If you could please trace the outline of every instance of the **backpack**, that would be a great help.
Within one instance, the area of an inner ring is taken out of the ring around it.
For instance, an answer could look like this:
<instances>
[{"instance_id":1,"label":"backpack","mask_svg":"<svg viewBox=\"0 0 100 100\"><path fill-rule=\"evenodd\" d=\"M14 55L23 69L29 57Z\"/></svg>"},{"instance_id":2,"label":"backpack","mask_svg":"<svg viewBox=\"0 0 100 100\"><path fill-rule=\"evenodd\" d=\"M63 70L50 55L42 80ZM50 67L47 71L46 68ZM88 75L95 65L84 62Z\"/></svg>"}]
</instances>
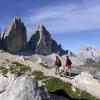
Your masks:
<instances>
[{"instance_id":1,"label":"backpack","mask_svg":"<svg viewBox=\"0 0 100 100\"><path fill-rule=\"evenodd\" d=\"M61 63L60 59L57 59L56 61L56 65L60 67L61 67L62 64Z\"/></svg>"},{"instance_id":2,"label":"backpack","mask_svg":"<svg viewBox=\"0 0 100 100\"><path fill-rule=\"evenodd\" d=\"M70 59L67 59L66 61L66 65L71 65L72 63Z\"/></svg>"}]
</instances>

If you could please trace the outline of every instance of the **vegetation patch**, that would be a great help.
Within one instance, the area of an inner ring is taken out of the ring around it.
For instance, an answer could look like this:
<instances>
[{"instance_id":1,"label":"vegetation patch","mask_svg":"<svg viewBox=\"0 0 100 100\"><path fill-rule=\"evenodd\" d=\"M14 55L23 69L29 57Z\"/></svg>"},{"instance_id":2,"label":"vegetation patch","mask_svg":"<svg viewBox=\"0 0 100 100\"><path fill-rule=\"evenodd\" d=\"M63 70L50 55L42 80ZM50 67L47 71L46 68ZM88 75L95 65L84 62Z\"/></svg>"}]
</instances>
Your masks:
<instances>
[{"instance_id":1,"label":"vegetation patch","mask_svg":"<svg viewBox=\"0 0 100 100\"><path fill-rule=\"evenodd\" d=\"M12 74L17 74L19 76L23 74L31 75L32 74L31 69L31 68L25 65L21 64L18 62L13 62L8 68L4 67L0 67L0 73L5 76L6 76L8 72Z\"/></svg>"},{"instance_id":2,"label":"vegetation patch","mask_svg":"<svg viewBox=\"0 0 100 100\"><path fill-rule=\"evenodd\" d=\"M43 67L48 68L48 64L46 62L44 63L43 64L42 62L38 64L41 65Z\"/></svg>"},{"instance_id":3,"label":"vegetation patch","mask_svg":"<svg viewBox=\"0 0 100 100\"><path fill-rule=\"evenodd\" d=\"M8 74L8 69L4 67L1 66L0 69L0 73L4 76L6 76L7 72Z\"/></svg>"},{"instance_id":4,"label":"vegetation patch","mask_svg":"<svg viewBox=\"0 0 100 100\"><path fill-rule=\"evenodd\" d=\"M17 74L18 75L24 74L31 75L32 71L31 73L31 68L18 62L13 62L11 66L10 67L9 71L13 74Z\"/></svg>"},{"instance_id":5,"label":"vegetation patch","mask_svg":"<svg viewBox=\"0 0 100 100\"><path fill-rule=\"evenodd\" d=\"M45 76L43 72L36 70L33 72L32 71L32 75L35 76L36 79L39 80L46 80L51 77L47 76Z\"/></svg>"}]
</instances>

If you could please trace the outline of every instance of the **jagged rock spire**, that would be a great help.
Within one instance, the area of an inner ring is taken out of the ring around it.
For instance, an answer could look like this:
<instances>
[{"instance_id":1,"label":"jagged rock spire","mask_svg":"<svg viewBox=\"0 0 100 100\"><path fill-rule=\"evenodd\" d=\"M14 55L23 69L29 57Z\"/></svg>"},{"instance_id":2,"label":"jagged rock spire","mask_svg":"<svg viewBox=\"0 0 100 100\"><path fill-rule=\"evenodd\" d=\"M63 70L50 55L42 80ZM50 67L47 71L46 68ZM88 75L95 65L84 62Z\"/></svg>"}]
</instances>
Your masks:
<instances>
[{"instance_id":1,"label":"jagged rock spire","mask_svg":"<svg viewBox=\"0 0 100 100\"><path fill-rule=\"evenodd\" d=\"M25 25L24 25L19 17L15 17L11 22L5 29L3 34L2 41L3 44L2 45L4 50L5 50L11 53L16 53L20 51L25 47L27 40L26 33L26 29Z\"/></svg>"},{"instance_id":2,"label":"jagged rock spire","mask_svg":"<svg viewBox=\"0 0 100 100\"><path fill-rule=\"evenodd\" d=\"M42 26L41 24L37 26L35 31L30 39L29 44L32 50L36 53L42 54L43 55L47 55L53 53L57 53L62 54L63 51L63 54L67 52L65 51L61 48L62 47L58 45L56 41L52 39L51 35L46 29L43 25Z\"/></svg>"}]
</instances>

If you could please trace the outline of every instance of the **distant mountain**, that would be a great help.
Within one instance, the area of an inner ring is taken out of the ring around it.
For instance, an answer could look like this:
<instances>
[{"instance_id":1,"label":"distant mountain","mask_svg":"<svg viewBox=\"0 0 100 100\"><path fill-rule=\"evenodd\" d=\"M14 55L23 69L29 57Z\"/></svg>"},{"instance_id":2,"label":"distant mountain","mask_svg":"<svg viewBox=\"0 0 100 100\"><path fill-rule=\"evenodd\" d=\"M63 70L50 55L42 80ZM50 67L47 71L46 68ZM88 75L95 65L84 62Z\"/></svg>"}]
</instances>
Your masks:
<instances>
[{"instance_id":1,"label":"distant mountain","mask_svg":"<svg viewBox=\"0 0 100 100\"><path fill-rule=\"evenodd\" d=\"M84 61L95 62L99 62L100 60L100 49L98 48L97 48L90 46L84 46L86 47L82 47L76 54L78 58L79 57L84 63Z\"/></svg>"},{"instance_id":2,"label":"distant mountain","mask_svg":"<svg viewBox=\"0 0 100 100\"><path fill-rule=\"evenodd\" d=\"M0 46L2 46L2 49L10 53L14 53L14 54L18 53L27 52L31 52L35 54L35 53L43 55L48 55L54 53L56 53L60 55L60 56L68 54L72 56L76 56L72 52L68 50L64 50L61 45L62 44L58 44L54 39L53 40L51 35L43 25L39 25L37 26L35 32L34 30L33 34L30 39L28 43L27 41L26 28L24 24L19 17L15 17L11 22L5 29L3 33L2 40L1 38Z\"/></svg>"},{"instance_id":3,"label":"distant mountain","mask_svg":"<svg viewBox=\"0 0 100 100\"><path fill-rule=\"evenodd\" d=\"M52 39L51 35L46 29L43 25L39 25L37 26L35 31L30 39L29 44L30 48L32 49L34 53L37 53L43 55L47 55L53 53L57 53L61 55L66 54L68 53L68 49L67 51L63 50L60 44L56 44L58 43L56 41Z\"/></svg>"}]
</instances>

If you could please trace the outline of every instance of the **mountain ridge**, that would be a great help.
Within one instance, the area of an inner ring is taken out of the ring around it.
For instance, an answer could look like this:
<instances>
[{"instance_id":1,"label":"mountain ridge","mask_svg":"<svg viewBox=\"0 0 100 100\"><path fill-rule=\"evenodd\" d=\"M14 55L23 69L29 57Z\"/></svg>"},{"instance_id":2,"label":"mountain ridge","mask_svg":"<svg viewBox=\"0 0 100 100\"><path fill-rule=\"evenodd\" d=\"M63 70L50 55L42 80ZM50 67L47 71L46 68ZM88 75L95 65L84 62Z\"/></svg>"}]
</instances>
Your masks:
<instances>
[{"instance_id":1,"label":"mountain ridge","mask_svg":"<svg viewBox=\"0 0 100 100\"><path fill-rule=\"evenodd\" d=\"M27 31L26 26L24 24L21 20L20 17L16 17L8 24L3 33L3 37L2 35L1 39L2 37L2 41L0 45L2 46L2 49L8 52L16 54L17 53L22 51L22 53L25 49L29 50L27 48L31 49L33 53L38 53L42 55L47 55L53 53L58 53L59 55L63 55L68 53L69 50L64 50L61 45L62 44L58 44L51 36L51 35L43 25L41 24L37 26L35 31L34 31L32 36L31 37L29 41L27 41L27 35L26 37Z\"/></svg>"}]
</instances>

